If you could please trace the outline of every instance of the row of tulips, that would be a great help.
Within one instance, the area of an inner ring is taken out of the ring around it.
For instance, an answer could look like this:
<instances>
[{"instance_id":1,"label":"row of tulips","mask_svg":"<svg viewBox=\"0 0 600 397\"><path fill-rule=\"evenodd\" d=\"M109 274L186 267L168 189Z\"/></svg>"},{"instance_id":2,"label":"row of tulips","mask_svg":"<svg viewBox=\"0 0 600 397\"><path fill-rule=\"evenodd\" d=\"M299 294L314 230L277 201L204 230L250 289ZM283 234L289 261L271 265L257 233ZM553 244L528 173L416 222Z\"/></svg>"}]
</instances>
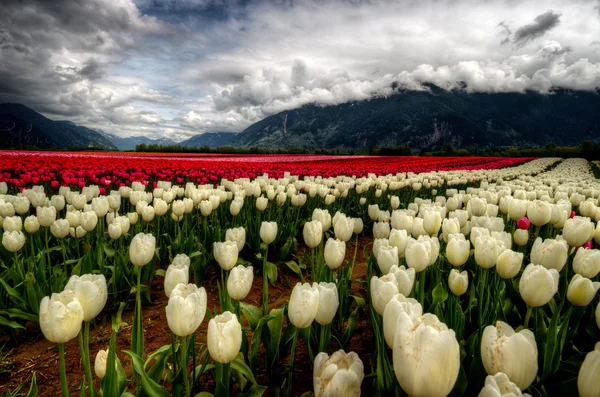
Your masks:
<instances>
[{"instance_id":1,"label":"row of tulips","mask_svg":"<svg viewBox=\"0 0 600 397\"><path fill-rule=\"evenodd\" d=\"M139 393L188 395L201 388L197 378L213 370L217 386L215 396L231 393L230 378L244 395L261 395L267 389L254 379L261 344L266 368L273 369L284 346L292 345L288 376L282 387L287 395L294 394L293 366L297 340L303 338L314 365L315 395L358 395L364 378L363 365L356 354L339 351L330 357L325 353L334 345L345 349L366 306L375 339L376 361L372 363L371 390L378 395L431 396L453 394L504 395L505 391L552 395L553 388L593 396L598 354L592 351L583 358L599 338L600 308L594 311L600 263L592 242L600 240L599 184L589 173L589 164L583 160L540 159L517 167L491 171L402 174L377 177L297 178L222 181L220 188L189 184L184 188L164 183L149 193L141 183L103 197L93 185L80 193L65 188L54 198L42 200L38 188L3 197L0 206L7 252L3 254L3 324L15 329L21 326L18 321L35 318L36 299L45 288L62 293L44 298L39 306L39 324L48 339L61 345L79 335L89 394L95 395L89 362L89 323L107 303L111 283L118 282L115 269L120 269L137 295L130 354ZM164 275L168 324L173 334L172 343L147 356L144 350L142 297L155 275ZM366 231L373 232L374 241L365 248L367 263L366 296L351 296L354 259L346 261L346 243ZM115 347L97 355L96 374L103 374L102 395L127 394ZM268 310L268 286L277 280L278 265L268 260L274 256L300 277L287 305ZM218 281L220 309L210 315L205 350L194 337L207 312L204 269L215 261L221 274ZM263 309L242 302L250 291L255 268L263 273ZM77 296L77 281L95 277L106 299L91 299L95 304L92 318L84 314L92 287L81 287ZM308 251L296 261L286 261L300 228ZM58 312L72 311L69 332L51 332L65 322L53 320L49 307ZM17 218L35 216L46 232L20 230ZM51 229L63 216L74 236L56 236ZM95 213L97 223L88 231L82 225L82 213ZM104 200L120 204L97 214L93 207L103 209ZM165 272L155 268L156 260L172 262ZM23 198L42 205L24 209ZM43 217L47 207L55 218L51 224ZM154 216L142 216L149 207L154 208ZM156 211L166 202L166 211Z\"/></svg>"}]
</instances>

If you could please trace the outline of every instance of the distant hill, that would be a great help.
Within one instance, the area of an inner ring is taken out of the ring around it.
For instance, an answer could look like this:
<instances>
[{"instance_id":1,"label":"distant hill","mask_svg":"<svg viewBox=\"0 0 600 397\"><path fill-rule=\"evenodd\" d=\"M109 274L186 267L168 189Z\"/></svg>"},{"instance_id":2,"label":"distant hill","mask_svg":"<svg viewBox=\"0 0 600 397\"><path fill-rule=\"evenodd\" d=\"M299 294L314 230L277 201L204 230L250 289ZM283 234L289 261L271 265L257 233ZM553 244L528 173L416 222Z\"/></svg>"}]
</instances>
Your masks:
<instances>
[{"instance_id":1,"label":"distant hill","mask_svg":"<svg viewBox=\"0 0 600 397\"><path fill-rule=\"evenodd\" d=\"M60 149L77 148L94 148L108 150L115 150L116 148L105 136L92 129L77 125L70 121L54 121L21 104L5 103L0 105L0 133L2 137L0 141L0 148L7 149L52 148Z\"/></svg>"},{"instance_id":2,"label":"distant hill","mask_svg":"<svg viewBox=\"0 0 600 397\"><path fill-rule=\"evenodd\" d=\"M220 147L229 145L230 142L236 137L237 133L225 132L208 132L196 135L178 144L181 146L192 148L200 148L206 146L212 149Z\"/></svg>"},{"instance_id":3,"label":"distant hill","mask_svg":"<svg viewBox=\"0 0 600 397\"><path fill-rule=\"evenodd\" d=\"M177 143L169 138L165 138L153 139L143 136L124 137L120 137L116 135L107 133L103 131L97 130L102 134L119 150L135 150L136 146L142 144L150 145L155 144L159 145L166 146L176 145Z\"/></svg>"},{"instance_id":4,"label":"distant hill","mask_svg":"<svg viewBox=\"0 0 600 397\"><path fill-rule=\"evenodd\" d=\"M234 147L272 149L301 148L309 150L324 149L366 150L375 147L385 148L403 146L439 150L450 144L458 148L472 149L479 152L510 146L527 147L540 147L550 144L576 146L583 140L600 141L600 92L557 90L549 94L541 94L536 92L516 93L471 93L461 90L445 90L431 84L426 84L427 91L410 91L397 88L395 95L331 106L307 105L297 109L282 112L268 117L250 126L238 135L230 144Z\"/></svg>"}]
</instances>

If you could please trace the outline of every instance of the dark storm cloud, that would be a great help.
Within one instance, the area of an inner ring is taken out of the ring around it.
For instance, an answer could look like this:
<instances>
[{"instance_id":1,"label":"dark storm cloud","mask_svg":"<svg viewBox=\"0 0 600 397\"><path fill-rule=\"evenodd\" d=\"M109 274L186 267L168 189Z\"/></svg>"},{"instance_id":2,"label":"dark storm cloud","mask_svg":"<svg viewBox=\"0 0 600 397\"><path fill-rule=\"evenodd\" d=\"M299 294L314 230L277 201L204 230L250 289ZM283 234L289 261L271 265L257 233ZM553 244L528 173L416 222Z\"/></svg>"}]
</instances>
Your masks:
<instances>
[{"instance_id":1,"label":"dark storm cloud","mask_svg":"<svg viewBox=\"0 0 600 397\"><path fill-rule=\"evenodd\" d=\"M512 41L517 44L521 45L531 40L541 37L547 32L559 25L560 21L561 13L550 10L537 16L532 23L527 24L517 29L512 36Z\"/></svg>"}]
</instances>

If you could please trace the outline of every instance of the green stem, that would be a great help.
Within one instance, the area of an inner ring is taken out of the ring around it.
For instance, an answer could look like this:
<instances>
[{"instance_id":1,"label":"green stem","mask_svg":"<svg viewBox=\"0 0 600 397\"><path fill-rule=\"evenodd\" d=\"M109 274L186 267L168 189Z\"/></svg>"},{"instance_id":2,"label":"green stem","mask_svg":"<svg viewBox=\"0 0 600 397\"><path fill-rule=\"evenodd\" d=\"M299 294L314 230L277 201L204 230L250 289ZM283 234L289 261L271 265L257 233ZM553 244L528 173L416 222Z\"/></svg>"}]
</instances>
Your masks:
<instances>
[{"instance_id":1,"label":"green stem","mask_svg":"<svg viewBox=\"0 0 600 397\"><path fill-rule=\"evenodd\" d=\"M327 325L320 325L320 331L319 348L319 352L323 352L325 351L327 347L326 338Z\"/></svg>"},{"instance_id":2,"label":"green stem","mask_svg":"<svg viewBox=\"0 0 600 397\"><path fill-rule=\"evenodd\" d=\"M532 313L532 307L528 306L527 305L527 310L525 319L524 324L524 328L526 329L528 328L528 324Z\"/></svg>"},{"instance_id":3,"label":"green stem","mask_svg":"<svg viewBox=\"0 0 600 397\"><path fill-rule=\"evenodd\" d=\"M66 372L64 356L64 344L58 344L59 349L60 367L60 378L62 390L62 393L63 397L69 397L68 385L67 384Z\"/></svg>"},{"instance_id":4,"label":"green stem","mask_svg":"<svg viewBox=\"0 0 600 397\"><path fill-rule=\"evenodd\" d=\"M173 362L173 373L176 374L177 372L177 362L175 358L176 356L175 337L176 336L172 333L174 332L170 332L171 338L171 343Z\"/></svg>"},{"instance_id":5,"label":"green stem","mask_svg":"<svg viewBox=\"0 0 600 397\"><path fill-rule=\"evenodd\" d=\"M424 311L425 311L425 291L426 271L428 269L424 269L424 270L420 272L419 279L419 302L421 305Z\"/></svg>"},{"instance_id":6,"label":"green stem","mask_svg":"<svg viewBox=\"0 0 600 397\"><path fill-rule=\"evenodd\" d=\"M190 397L191 392L188 381L187 367L188 349L187 337L182 337L181 342L181 369L183 373L183 380L185 389L185 393L186 397Z\"/></svg>"},{"instance_id":7,"label":"green stem","mask_svg":"<svg viewBox=\"0 0 600 397\"><path fill-rule=\"evenodd\" d=\"M300 331L296 328L293 339L289 365L288 371L287 388L286 393L286 397L291 397L292 395L292 389L293 369L295 357L295 353L299 332Z\"/></svg>"},{"instance_id":8,"label":"green stem","mask_svg":"<svg viewBox=\"0 0 600 397\"><path fill-rule=\"evenodd\" d=\"M263 263L263 291L262 302L263 316L266 316L268 313L268 279L266 270L267 264L268 246L268 244L264 254Z\"/></svg>"}]
</instances>

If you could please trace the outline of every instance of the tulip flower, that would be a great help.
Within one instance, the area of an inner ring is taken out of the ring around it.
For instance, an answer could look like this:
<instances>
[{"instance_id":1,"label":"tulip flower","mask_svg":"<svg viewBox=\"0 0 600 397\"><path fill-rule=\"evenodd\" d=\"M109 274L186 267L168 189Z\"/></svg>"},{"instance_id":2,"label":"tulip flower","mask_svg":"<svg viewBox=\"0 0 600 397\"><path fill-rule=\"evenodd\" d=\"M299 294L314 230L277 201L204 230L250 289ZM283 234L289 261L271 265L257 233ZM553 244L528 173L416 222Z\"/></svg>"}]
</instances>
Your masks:
<instances>
[{"instance_id":1,"label":"tulip flower","mask_svg":"<svg viewBox=\"0 0 600 397\"><path fill-rule=\"evenodd\" d=\"M361 233L363 231L364 225L362 218L354 218L353 221L353 233L357 235Z\"/></svg>"},{"instance_id":2,"label":"tulip flower","mask_svg":"<svg viewBox=\"0 0 600 397\"><path fill-rule=\"evenodd\" d=\"M593 282L588 278L583 277L579 274L575 274L568 286L567 293L567 298L572 305L577 306L588 306L594 298L599 288L600 290L600 282L597 281Z\"/></svg>"},{"instance_id":3,"label":"tulip flower","mask_svg":"<svg viewBox=\"0 0 600 397\"><path fill-rule=\"evenodd\" d=\"M239 301L245 299L251 289L253 280L254 270L252 266L244 267L242 264L237 266L233 267L227 281L227 289L228 293L231 298Z\"/></svg>"},{"instance_id":4,"label":"tulip flower","mask_svg":"<svg viewBox=\"0 0 600 397\"><path fill-rule=\"evenodd\" d=\"M531 222L528 218L524 217L517 221L517 227L521 230L528 230L530 226Z\"/></svg>"},{"instance_id":5,"label":"tulip flower","mask_svg":"<svg viewBox=\"0 0 600 397\"><path fill-rule=\"evenodd\" d=\"M398 248L395 246L385 246L381 247L376 257L378 265L383 274L387 274L392 266L398 266L399 262L398 255Z\"/></svg>"},{"instance_id":6,"label":"tulip flower","mask_svg":"<svg viewBox=\"0 0 600 397\"><path fill-rule=\"evenodd\" d=\"M524 254L510 250L504 250L498 257L496 267L497 272L501 278L506 279L513 278L518 274L521 269L523 261Z\"/></svg>"},{"instance_id":7,"label":"tulip flower","mask_svg":"<svg viewBox=\"0 0 600 397\"><path fill-rule=\"evenodd\" d=\"M268 245L274 241L277 235L278 227L277 222L269 222L263 221L261 225L260 232L260 236L263 243Z\"/></svg>"},{"instance_id":8,"label":"tulip flower","mask_svg":"<svg viewBox=\"0 0 600 397\"><path fill-rule=\"evenodd\" d=\"M577 251L573 260L573 270L584 277L589 278L594 278L600 271L600 250L596 249L585 249L581 246Z\"/></svg>"},{"instance_id":9,"label":"tulip flower","mask_svg":"<svg viewBox=\"0 0 600 397\"><path fill-rule=\"evenodd\" d=\"M155 237L151 234L138 233L132 240L130 245L129 254L130 259L133 264L138 267L142 267L150 262L154 255L156 243Z\"/></svg>"},{"instance_id":10,"label":"tulip flower","mask_svg":"<svg viewBox=\"0 0 600 397\"><path fill-rule=\"evenodd\" d=\"M520 388L515 383L511 382L507 375L499 371L496 375L489 375L486 377L485 384L477 397L531 397L528 393L523 394Z\"/></svg>"},{"instance_id":11,"label":"tulip flower","mask_svg":"<svg viewBox=\"0 0 600 397\"><path fill-rule=\"evenodd\" d=\"M533 307L542 306L549 302L549 301L558 290L559 272L555 269L547 269L541 265L529 264L524 271L519 282L519 290L522 298L528 306Z\"/></svg>"},{"instance_id":12,"label":"tulip flower","mask_svg":"<svg viewBox=\"0 0 600 397\"><path fill-rule=\"evenodd\" d=\"M526 246L529 240L529 234L528 230L518 229L514 232L513 238L515 243L516 244L521 247Z\"/></svg>"},{"instance_id":13,"label":"tulip flower","mask_svg":"<svg viewBox=\"0 0 600 397\"><path fill-rule=\"evenodd\" d=\"M570 247L577 247L581 246L592 239L594 235L594 225L589 218L575 216L566 221L563 228L563 237Z\"/></svg>"},{"instance_id":14,"label":"tulip flower","mask_svg":"<svg viewBox=\"0 0 600 397\"><path fill-rule=\"evenodd\" d=\"M439 230L442 225L442 220L439 212L435 211L429 211L424 214L423 221L423 227L426 232L431 236L437 236Z\"/></svg>"},{"instance_id":15,"label":"tulip flower","mask_svg":"<svg viewBox=\"0 0 600 397\"><path fill-rule=\"evenodd\" d=\"M236 243L239 253L243 249L246 239L246 232L244 227L240 227L236 228L231 228L226 231L225 237L227 241L232 241Z\"/></svg>"},{"instance_id":16,"label":"tulip flower","mask_svg":"<svg viewBox=\"0 0 600 397\"><path fill-rule=\"evenodd\" d=\"M303 231L303 238L306 245L310 248L315 248L320 245L323 237L322 226L321 222L318 219L313 221L309 221L304 224Z\"/></svg>"},{"instance_id":17,"label":"tulip flower","mask_svg":"<svg viewBox=\"0 0 600 397\"><path fill-rule=\"evenodd\" d=\"M108 356L108 349L106 350L99 350L95 358L95 363L94 367L96 376L101 380L103 379L106 373L106 368Z\"/></svg>"},{"instance_id":18,"label":"tulip flower","mask_svg":"<svg viewBox=\"0 0 600 397\"><path fill-rule=\"evenodd\" d=\"M390 234L390 227L389 223L385 222L375 222L373 225L373 234L374 238L388 238Z\"/></svg>"},{"instance_id":19,"label":"tulip flower","mask_svg":"<svg viewBox=\"0 0 600 397\"><path fill-rule=\"evenodd\" d=\"M481 342L481 358L486 371L490 375L502 372L521 389L526 389L532 384L536 377L538 369L538 350L534 335L530 330L524 329L516 333L510 325L501 321L497 321L495 326L493 325L487 326L484 330Z\"/></svg>"},{"instance_id":20,"label":"tulip flower","mask_svg":"<svg viewBox=\"0 0 600 397\"><path fill-rule=\"evenodd\" d=\"M19 216L10 216L5 218L2 224L2 228L3 228L5 232L21 231L22 229L22 218Z\"/></svg>"},{"instance_id":21,"label":"tulip flower","mask_svg":"<svg viewBox=\"0 0 600 397\"><path fill-rule=\"evenodd\" d=\"M381 277L373 276L370 282L370 293L372 302L371 303L373 307L378 314L383 315L386 306L393 296L399 293L397 281L393 273L389 273Z\"/></svg>"},{"instance_id":22,"label":"tulip flower","mask_svg":"<svg viewBox=\"0 0 600 397\"><path fill-rule=\"evenodd\" d=\"M346 353L342 350L339 350L330 356L324 352L319 353L315 358L314 363L313 375L314 393L314 397L359 397L361 394L361 385L364 378L364 366L358 355L354 352Z\"/></svg>"},{"instance_id":23,"label":"tulip flower","mask_svg":"<svg viewBox=\"0 0 600 397\"><path fill-rule=\"evenodd\" d=\"M397 248L398 256L400 258L404 258L405 256L406 247L408 242L408 232L405 230L392 229L390 233L389 240L389 245Z\"/></svg>"},{"instance_id":24,"label":"tulip flower","mask_svg":"<svg viewBox=\"0 0 600 397\"><path fill-rule=\"evenodd\" d=\"M510 218L515 221L522 218L526 215L528 208L528 200L522 200L513 198L509 203L509 207L508 210Z\"/></svg>"},{"instance_id":25,"label":"tulip flower","mask_svg":"<svg viewBox=\"0 0 600 397\"><path fill-rule=\"evenodd\" d=\"M344 242L348 241L352 236L354 228L353 223L353 219L345 216L346 215L341 215L337 221L334 226L334 232L336 239L340 240Z\"/></svg>"},{"instance_id":26,"label":"tulip flower","mask_svg":"<svg viewBox=\"0 0 600 397\"><path fill-rule=\"evenodd\" d=\"M463 295L467 291L468 285L468 275L467 271L460 272L453 268L450 272L448 282L449 287L452 293L457 296Z\"/></svg>"},{"instance_id":27,"label":"tulip flower","mask_svg":"<svg viewBox=\"0 0 600 397\"><path fill-rule=\"evenodd\" d=\"M181 337L185 337L190 335L197 330L204 318L207 306L207 294L203 287L199 288L194 284L178 284L171 292L168 303L166 307L166 316L169 327L174 334Z\"/></svg>"},{"instance_id":28,"label":"tulip flower","mask_svg":"<svg viewBox=\"0 0 600 397\"><path fill-rule=\"evenodd\" d=\"M108 225L108 233L111 238L115 240L119 238L120 238L123 233L122 232L121 224L117 222L116 223L112 223Z\"/></svg>"},{"instance_id":29,"label":"tulip flower","mask_svg":"<svg viewBox=\"0 0 600 397\"><path fill-rule=\"evenodd\" d=\"M431 253L431 246L428 241L422 240L416 240L412 238L409 238L406 249L405 254L406 262L409 267L414 269L418 273L424 270L429 266Z\"/></svg>"},{"instance_id":30,"label":"tulip flower","mask_svg":"<svg viewBox=\"0 0 600 397\"><path fill-rule=\"evenodd\" d=\"M189 258L187 263L176 263L175 258L173 261L167 268L164 280L164 291L166 296L170 297L171 293L175 288L178 284L182 284L186 285L189 281Z\"/></svg>"},{"instance_id":31,"label":"tulip flower","mask_svg":"<svg viewBox=\"0 0 600 397\"><path fill-rule=\"evenodd\" d=\"M214 242L213 247L213 255L215 259L223 270L228 271L232 269L236 265L238 258L238 247L236 242L228 241L223 242Z\"/></svg>"},{"instance_id":32,"label":"tulip flower","mask_svg":"<svg viewBox=\"0 0 600 397\"><path fill-rule=\"evenodd\" d=\"M495 266L498 256L499 255L497 242L495 238L486 236L480 236L475 240L474 249L474 255L476 263L481 267L485 269L488 269Z\"/></svg>"},{"instance_id":33,"label":"tulip flower","mask_svg":"<svg viewBox=\"0 0 600 397\"><path fill-rule=\"evenodd\" d=\"M329 238L325 244L324 253L324 259L327 266L331 269L336 269L340 267L343 262L345 258L346 246L345 242L335 239Z\"/></svg>"},{"instance_id":34,"label":"tulip flower","mask_svg":"<svg viewBox=\"0 0 600 397\"><path fill-rule=\"evenodd\" d=\"M313 211L311 220L316 220L320 221L323 229L322 232L325 233L330 228L332 223L332 219L330 214L327 209L323 209L315 208Z\"/></svg>"},{"instance_id":35,"label":"tulip flower","mask_svg":"<svg viewBox=\"0 0 600 397\"><path fill-rule=\"evenodd\" d=\"M470 208L472 215L477 216L482 216L486 214L487 210L487 203L485 199L482 199L478 197L474 197L469 201L468 205Z\"/></svg>"},{"instance_id":36,"label":"tulip flower","mask_svg":"<svg viewBox=\"0 0 600 397\"><path fill-rule=\"evenodd\" d=\"M230 214L233 216L237 216L239 213L243 205L243 201L237 200L233 200L230 205Z\"/></svg>"},{"instance_id":37,"label":"tulip flower","mask_svg":"<svg viewBox=\"0 0 600 397\"><path fill-rule=\"evenodd\" d=\"M453 218L451 219L445 218L442 223L442 235L445 242L449 242L449 235L453 234L457 234L460 233L460 222L457 218Z\"/></svg>"},{"instance_id":38,"label":"tulip flower","mask_svg":"<svg viewBox=\"0 0 600 397\"><path fill-rule=\"evenodd\" d=\"M319 300L318 305L318 309L315 317L315 321L323 326L330 324L335 316L339 305L339 300L337 286L333 283L320 282L322 283L315 283L318 289Z\"/></svg>"},{"instance_id":39,"label":"tulip flower","mask_svg":"<svg viewBox=\"0 0 600 397\"><path fill-rule=\"evenodd\" d=\"M396 278L399 293L405 296L409 296L412 291L414 285L415 279L415 269L411 268L407 268L404 266L398 266L400 267L394 265L389 269L389 273L393 274Z\"/></svg>"},{"instance_id":40,"label":"tulip flower","mask_svg":"<svg viewBox=\"0 0 600 397\"><path fill-rule=\"evenodd\" d=\"M268 202L268 198L262 197L258 197L256 200L256 208L260 211L262 212L263 211L267 208Z\"/></svg>"},{"instance_id":41,"label":"tulip flower","mask_svg":"<svg viewBox=\"0 0 600 397\"><path fill-rule=\"evenodd\" d=\"M227 364L234 360L241 348L242 336L242 328L235 314L227 311L212 318L209 323L207 333L207 344L209 352L212 358L219 363L223 364Z\"/></svg>"},{"instance_id":42,"label":"tulip flower","mask_svg":"<svg viewBox=\"0 0 600 397\"><path fill-rule=\"evenodd\" d=\"M470 241L465 239L463 234L458 234L458 237L454 237L449 239L446 249L446 256L448 261L452 266L459 267L466 263L470 255Z\"/></svg>"},{"instance_id":43,"label":"tulip flower","mask_svg":"<svg viewBox=\"0 0 600 397\"><path fill-rule=\"evenodd\" d=\"M37 218L37 216L33 215L26 217L24 224L24 227L27 232L31 234L32 234L36 233L39 229L40 228L40 224Z\"/></svg>"},{"instance_id":44,"label":"tulip flower","mask_svg":"<svg viewBox=\"0 0 600 397\"><path fill-rule=\"evenodd\" d=\"M297 283L291 294L288 307L288 314L290 322L297 328L305 328L310 327L318 312L320 299L319 292L319 288L317 282L312 285L306 283L305 284Z\"/></svg>"},{"instance_id":45,"label":"tulip flower","mask_svg":"<svg viewBox=\"0 0 600 397\"><path fill-rule=\"evenodd\" d=\"M39 222L41 226L45 227L49 227L55 222L57 209L53 207L36 207L36 214ZM64 207L64 202L63 205Z\"/></svg>"},{"instance_id":46,"label":"tulip flower","mask_svg":"<svg viewBox=\"0 0 600 397\"><path fill-rule=\"evenodd\" d=\"M565 240L559 239L547 239L542 242L542 238L537 238L532 247L530 255L531 261L532 263L543 266L548 269L554 269L560 272L566 263L568 255L568 246Z\"/></svg>"},{"instance_id":47,"label":"tulip flower","mask_svg":"<svg viewBox=\"0 0 600 397\"><path fill-rule=\"evenodd\" d=\"M2 238L2 246L10 252L16 253L22 248L25 243L25 235L20 231L4 231Z\"/></svg>"},{"instance_id":48,"label":"tulip flower","mask_svg":"<svg viewBox=\"0 0 600 397\"><path fill-rule=\"evenodd\" d=\"M549 202L544 201L537 200L528 202L527 211L527 216L531 223L539 227L549 223L552 215L552 209Z\"/></svg>"},{"instance_id":49,"label":"tulip flower","mask_svg":"<svg viewBox=\"0 0 600 397\"><path fill-rule=\"evenodd\" d=\"M394 339L400 328L411 327L415 319L421 317L423 314L422 306L414 298L408 298L400 293L393 296L386 305L382 315L383 317L383 328L385 341L390 348L393 349Z\"/></svg>"},{"instance_id":50,"label":"tulip flower","mask_svg":"<svg viewBox=\"0 0 600 397\"><path fill-rule=\"evenodd\" d=\"M394 339L393 358L394 372L401 387L410 397L440 397L447 396L453 388L458 377L460 365L460 349L453 330L449 330L435 315L428 313L415 319L405 327L400 328Z\"/></svg>"},{"instance_id":51,"label":"tulip flower","mask_svg":"<svg viewBox=\"0 0 600 397\"><path fill-rule=\"evenodd\" d=\"M211 213L213 209L212 205L209 200L204 200L200 202L199 207L200 210L202 215L205 217L209 216Z\"/></svg>"},{"instance_id":52,"label":"tulip flower","mask_svg":"<svg viewBox=\"0 0 600 397\"><path fill-rule=\"evenodd\" d=\"M599 394L598 383L600 379L600 342L597 342L593 351L587 353L579 370L577 381L578 391L580 397L597 397Z\"/></svg>"},{"instance_id":53,"label":"tulip flower","mask_svg":"<svg viewBox=\"0 0 600 397\"><path fill-rule=\"evenodd\" d=\"M108 295L106 280L104 275L85 274L81 276L72 275L65 287L65 291L68 290L72 291L75 295L82 307L84 312L84 316L83 321L88 322L95 318L103 309L107 301Z\"/></svg>"}]
</instances>

